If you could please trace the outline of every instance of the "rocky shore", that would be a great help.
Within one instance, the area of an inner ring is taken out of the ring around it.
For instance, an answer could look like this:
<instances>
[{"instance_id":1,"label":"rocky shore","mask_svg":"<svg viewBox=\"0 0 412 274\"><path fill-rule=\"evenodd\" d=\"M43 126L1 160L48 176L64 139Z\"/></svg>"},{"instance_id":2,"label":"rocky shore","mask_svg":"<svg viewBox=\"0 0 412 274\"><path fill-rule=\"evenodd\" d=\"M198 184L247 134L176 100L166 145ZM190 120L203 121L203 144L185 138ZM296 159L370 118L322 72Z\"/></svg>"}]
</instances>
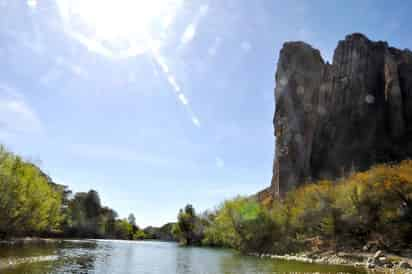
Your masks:
<instances>
[{"instance_id":1,"label":"rocky shore","mask_svg":"<svg viewBox=\"0 0 412 274\"><path fill-rule=\"evenodd\" d=\"M351 252L352 253L344 252L340 252L336 253L331 251L319 253L320 252L307 252L295 254L278 255L272 254L261 254L253 253L249 255L261 257L262 258L268 258L309 263L339 265L347 265L357 267L362 267L372 271L387 273L395 273L412 274L412 259L384 253L384 252L380 250L375 253Z\"/></svg>"}]
</instances>

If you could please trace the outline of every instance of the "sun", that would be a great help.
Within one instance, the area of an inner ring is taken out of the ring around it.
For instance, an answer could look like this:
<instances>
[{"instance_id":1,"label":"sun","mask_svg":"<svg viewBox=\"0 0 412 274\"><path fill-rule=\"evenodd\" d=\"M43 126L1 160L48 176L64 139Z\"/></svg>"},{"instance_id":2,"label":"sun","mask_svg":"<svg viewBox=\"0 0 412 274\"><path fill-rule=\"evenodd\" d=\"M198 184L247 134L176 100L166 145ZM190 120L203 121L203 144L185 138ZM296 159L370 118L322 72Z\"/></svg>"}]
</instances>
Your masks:
<instances>
[{"instance_id":1,"label":"sun","mask_svg":"<svg viewBox=\"0 0 412 274\"><path fill-rule=\"evenodd\" d=\"M119 58L134 56L144 53L159 45L166 39L168 31L175 19L177 12L181 8L183 0L69 0L57 0L57 5L67 33L90 50L110 57Z\"/></svg>"}]
</instances>

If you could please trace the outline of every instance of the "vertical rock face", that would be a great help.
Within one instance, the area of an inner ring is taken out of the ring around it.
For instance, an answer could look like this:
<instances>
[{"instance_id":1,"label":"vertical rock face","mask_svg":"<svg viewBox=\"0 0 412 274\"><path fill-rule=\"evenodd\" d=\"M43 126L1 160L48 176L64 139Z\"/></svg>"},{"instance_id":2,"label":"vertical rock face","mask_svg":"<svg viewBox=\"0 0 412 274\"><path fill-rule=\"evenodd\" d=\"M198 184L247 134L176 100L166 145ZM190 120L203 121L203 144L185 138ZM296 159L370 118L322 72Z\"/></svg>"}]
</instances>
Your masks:
<instances>
[{"instance_id":1,"label":"vertical rock face","mask_svg":"<svg viewBox=\"0 0 412 274\"><path fill-rule=\"evenodd\" d=\"M376 163L403 159L412 156L412 53L406 49L402 51L388 46L386 42L373 42L361 34L355 33L340 41L334 53L332 64L324 63L319 51L302 42L291 42L285 43L280 53L276 75L276 87L275 91L276 107L274 122L276 141L275 159L273 167L272 190L275 194L280 195L302 183L323 178L333 179L343 175L352 170L364 170Z\"/></svg>"}]
</instances>

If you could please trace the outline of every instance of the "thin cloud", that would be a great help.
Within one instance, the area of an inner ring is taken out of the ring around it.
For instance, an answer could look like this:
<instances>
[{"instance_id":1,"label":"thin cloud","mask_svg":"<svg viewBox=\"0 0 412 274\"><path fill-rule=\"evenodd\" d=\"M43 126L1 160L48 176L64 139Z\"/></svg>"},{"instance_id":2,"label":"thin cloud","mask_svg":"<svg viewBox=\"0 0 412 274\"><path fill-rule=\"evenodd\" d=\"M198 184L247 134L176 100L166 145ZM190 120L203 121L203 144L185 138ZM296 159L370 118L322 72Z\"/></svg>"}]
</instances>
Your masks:
<instances>
[{"instance_id":1,"label":"thin cloud","mask_svg":"<svg viewBox=\"0 0 412 274\"><path fill-rule=\"evenodd\" d=\"M46 51L46 46L42 38L42 34L40 30L36 26L33 26L33 30L32 34L27 32L23 33L13 30L5 30L4 33L6 35L13 39L17 44L18 45L28 49L34 53L40 55L44 54Z\"/></svg>"},{"instance_id":2,"label":"thin cloud","mask_svg":"<svg viewBox=\"0 0 412 274\"><path fill-rule=\"evenodd\" d=\"M87 76L87 71L80 66L81 65L73 64L61 56L58 56L55 61L57 65L61 66L68 69L70 71L75 75L81 77L86 78Z\"/></svg>"},{"instance_id":3,"label":"thin cloud","mask_svg":"<svg viewBox=\"0 0 412 274\"><path fill-rule=\"evenodd\" d=\"M158 155L140 150L135 147L131 146L125 146L113 144L104 144L82 143L74 143L66 146L65 145L66 153L82 158L97 161L108 161L131 162L137 162L149 165L158 166L170 166L170 159L167 158L167 155L162 154ZM193 164L183 160L175 160L179 165L183 165L185 166Z\"/></svg>"},{"instance_id":4,"label":"thin cloud","mask_svg":"<svg viewBox=\"0 0 412 274\"><path fill-rule=\"evenodd\" d=\"M0 82L0 131L4 134L38 134L43 132L43 127L41 122L34 110L32 110L25 100L24 96L16 89Z\"/></svg>"},{"instance_id":5,"label":"thin cloud","mask_svg":"<svg viewBox=\"0 0 412 274\"><path fill-rule=\"evenodd\" d=\"M54 67L52 68L50 68L45 74L41 76L39 82L46 86L47 86L59 80L62 75L62 71Z\"/></svg>"},{"instance_id":6,"label":"thin cloud","mask_svg":"<svg viewBox=\"0 0 412 274\"><path fill-rule=\"evenodd\" d=\"M104 159L123 160L136 161L140 159L138 153L129 148L117 146L107 145L85 144L73 144L69 146L70 151L79 156L92 159Z\"/></svg>"},{"instance_id":7,"label":"thin cloud","mask_svg":"<svg viewBox=\"0 0 412 274\"><path fill-rule=\"evenodd\" d=\"M0 95L2 98L7 97L22 100L24 97L21 93L17 91L18 90L4 83L0 83Z\"/></svg>"}]
</instances>

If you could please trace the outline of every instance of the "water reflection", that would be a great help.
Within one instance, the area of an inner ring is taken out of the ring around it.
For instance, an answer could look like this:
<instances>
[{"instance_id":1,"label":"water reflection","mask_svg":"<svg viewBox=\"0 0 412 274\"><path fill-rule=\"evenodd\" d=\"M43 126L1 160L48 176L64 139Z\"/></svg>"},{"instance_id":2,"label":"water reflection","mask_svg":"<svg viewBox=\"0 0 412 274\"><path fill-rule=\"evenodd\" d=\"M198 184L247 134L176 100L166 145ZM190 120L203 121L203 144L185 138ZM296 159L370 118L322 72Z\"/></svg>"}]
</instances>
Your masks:
<instances>
[{"instance_id":1,"label":"water reflection","mask_svg":"<svg viewBox=\"0 0 412 274\"><path fill-rule=\"evenodd\" d=\"M320 273L367 273L362 269L355 269L352 267L341 266L325 265L320 265L296 262L292 261L275 260L267 258L263 259L257 259L253 257L246 256L242 256L238 254L234 254L233 256L229 256L223 257L220 261L220 273L230 274L234 273L239 274L260 273L264 274L265 273Z\"/></svg>"},{"instance_id":2,"label":"water reflection","mask_svg":"<svg viewBox=\"0 0 412 274\"><path fill-rule=\"evenodd\" d=\"M143 273L163 274L167 273L190 274L217 274L222 273L226 274L267 273L300 273L304 272L333 273L365 273L360 269L356 269L349 267L325 266L283 261L276 261L269 259L260 259L253 257L243 256L230 250L192 247L188 248L178 247L175 243L154 242L107 241L72 241L38 246L6 247L0 247L0 260L13 258L15 260L31 257L42 258L46 256L54 256L54 260L41 261L30 263L24 263L11 267L0 269L1 273L9 274L26 273L34 274L47 273L108 273L112 274Z\"/></svg>"},{"instance_id":3,"label":"water reflection","mask_svg":"<svg viewBox=\"0 0 412 274\"><path fill-rule=\"evenodd\" d=\"M71 271L71 269L77 269L86 272L91 269L94 269L94 262L96 257L97 245L96 241L61 241L49 243L18 245L0 247L0 269L1 273L8 273L12 274L17 273L30 273L34 274L41 273L59 273Z\"/></svg>"}]
</instances>

